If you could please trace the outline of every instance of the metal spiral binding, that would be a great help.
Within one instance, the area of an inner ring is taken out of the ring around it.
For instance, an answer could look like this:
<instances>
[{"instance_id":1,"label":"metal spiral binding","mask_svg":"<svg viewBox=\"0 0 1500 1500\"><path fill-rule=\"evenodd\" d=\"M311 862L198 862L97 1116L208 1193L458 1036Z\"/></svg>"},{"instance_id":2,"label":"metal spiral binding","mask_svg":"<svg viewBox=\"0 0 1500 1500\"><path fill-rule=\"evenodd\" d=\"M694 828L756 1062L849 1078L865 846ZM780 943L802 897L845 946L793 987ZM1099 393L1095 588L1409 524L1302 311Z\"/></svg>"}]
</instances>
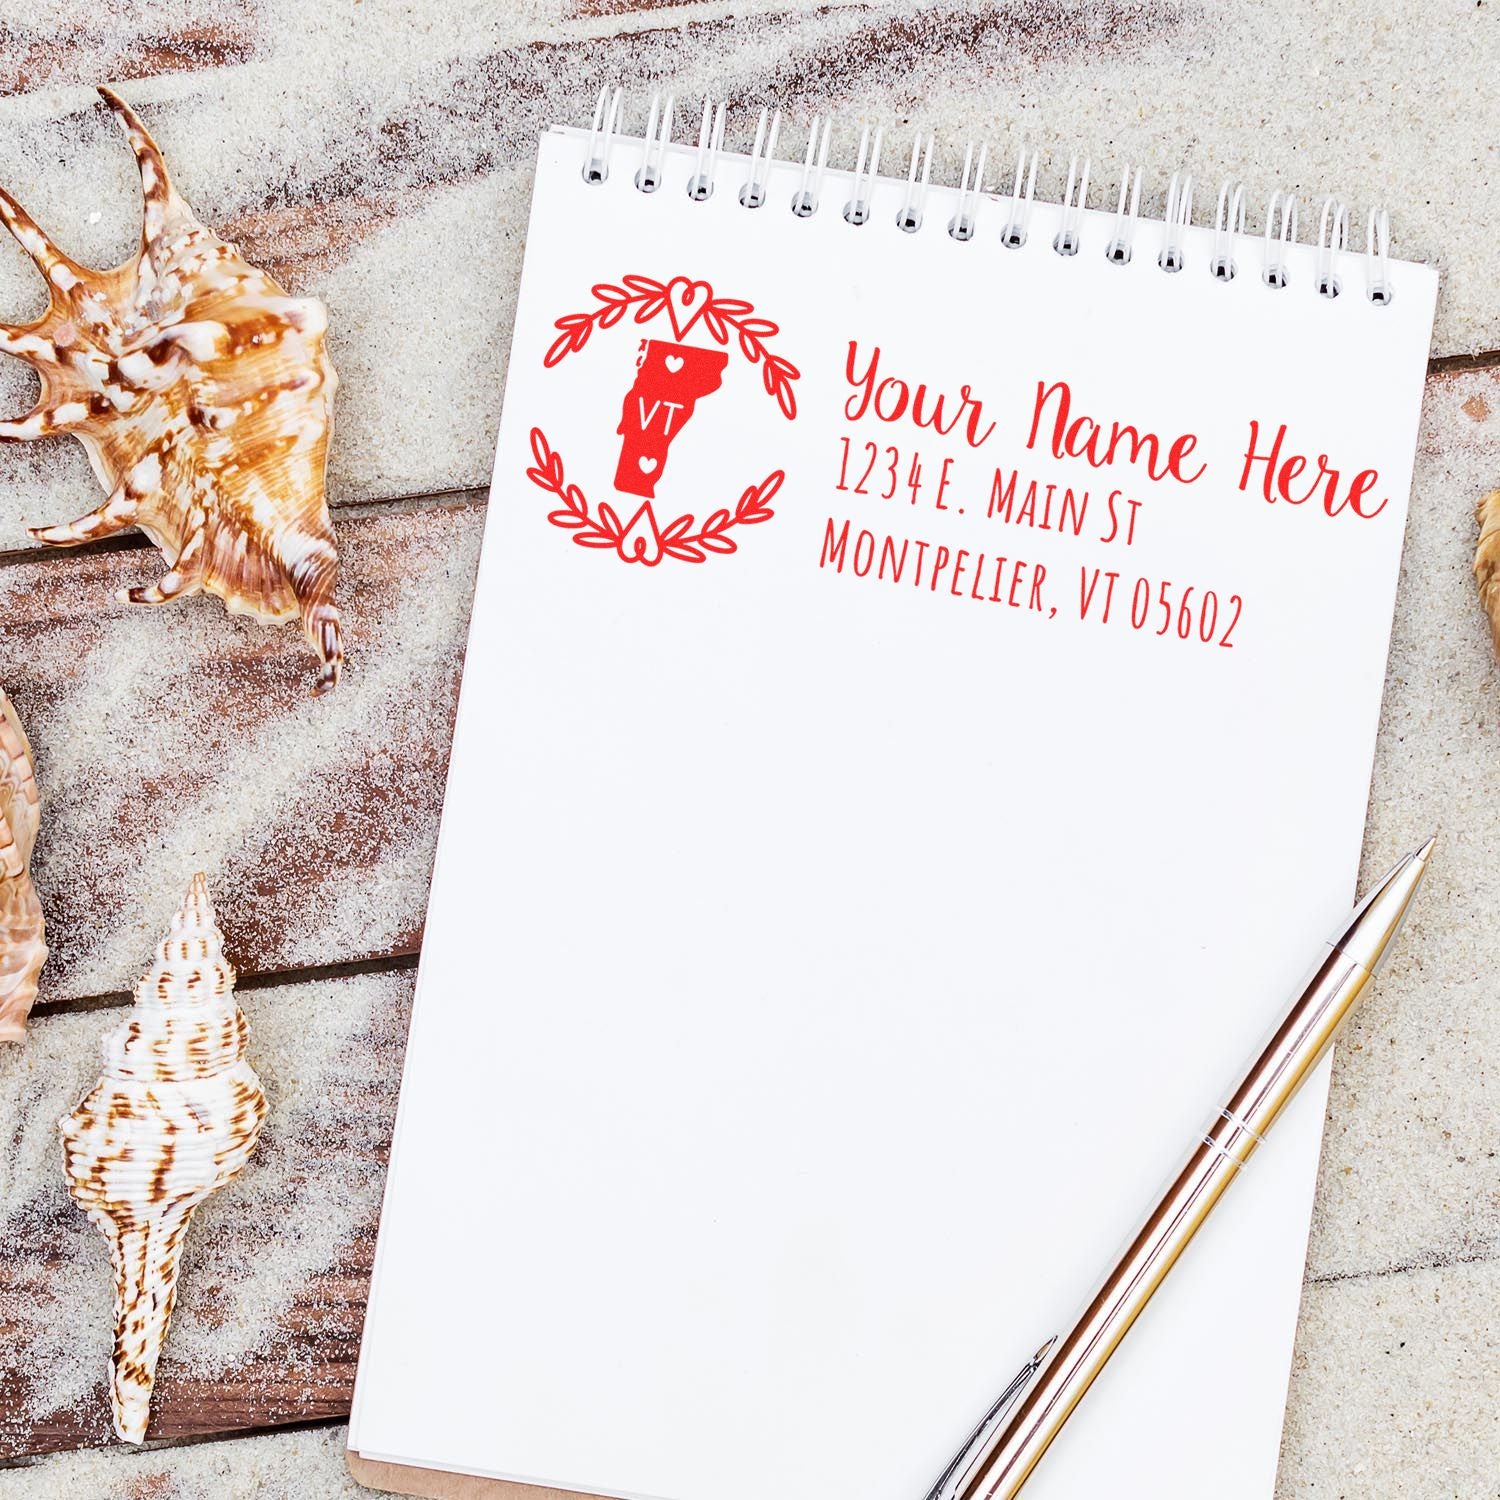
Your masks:
<instances>
[{"instance_id":1,"label":"metal spiral binding","mask_svg":"<svg viewBox=\"0 0 1500 1500\"><path fill-rule=\"evenodd\" d=\"M1078 159L1076 155L1070 161L1069 174L1063 202L1063 217L1062 226L1052 242L1056 253L1063 256L1071 256L1077 254L1080 247L1080 230L1083 209L1086 203L1090 166L1090 161L1086 156L1083 162L1081 178L1078 182L1076 199L1074 191L1078 170Z\"/></svg>"},{"instance_id":2,"label":"metal spiral binding","mask_svg":"<svg viewBox=\"0 0 1500 1500\"><path fill-rule=\"evenodd\" d=\"M853 195L844 208L844 219L852 225L859 226L869 220L870 200L878 174L880 154L884 131L877 127L874 132L872 142L870 128L866 125L862 130L854 172ZM866 171L868 150L868 174Z\"/></svg>"},{"instance_id":3,"label":"metal spiral binding","mask_svg":"<svg viewBox=\"0 0 1500 1500\"><path fill-rule=\"evenodd\" d=\"M770 119L768 135L767 130L767 110L763 108L760 113L755 139L750 158L750 174L739 195L741 205L748 208L758 208L765 202L766 182L780 129L781 114L778 109Z\"/></svg>"},{"instance_id":4,"label":"metal spiral binding","mask_svg":"<svg viewBox=\"0 0 1500 1500\"><path fill-rule=\"evenodd\" d=\"M611 149L619 122L623 93L619 86L612 93L606 88L601 90L596 105L583 168L584 181L592 185L601 184L607 179Z\"/></svg>"},{"instance_id":5,"label":"metal spiral binding","mask_svg":"<svg viewBox=\"0 0 1500 1500\"><path fill-rule=\"evenodd\" d=\"M961 241L972 239L976 227L977 213L982 192L988 149L987 144L981 144L971 183L971 167L974 163L974 147L971 141L966 148L956 212L948 227L949 236Z\"/></svg>"},{"instance_id":6,"label":"metal spiral binding","mask_svg":"<svg viewBox=\"0 0 1500 1500\"><path fill-rule=\"evenodd\" d=\"M1009 200L1009 213L1001 234L1001 243L1008 248L1022 248L1026 243L1033 204L1039 156L1036 152L1030 153L1029 175L1026 170L1028 154L1023 146L1018 153L1015 177ZM1023 175L1025 179L1024 193L1022 189Z\"/></svg>"},{"instance_id":7,"label":"metal spiral binding","mask_svg":"<svg viewBox=\"0 0 1500 1500\"><path fill-rule=\"evenodd\" d=\"M1132 260L1134 236L1138 220L1143 173L1139 168L1135 169L1132 187L1132 169L1127 162L1121 181L1113 232L1105 250L1106 259L1113 264L1120 265L1128 264ZM1127 210L1127 192L1129 197Z\"/></svg>"},{"instance_id":8,"label":"metal spiral binding","mask_svg":"<svg viewBox=\"0 0 1500 1500\"><path fill-rule=\"evenodd\" d=\"M1263 281L1270 288L1281 289L1289 285L1286 261L1288 248L1297 241L1298 203L1294 194L1275 191L1271 196L1265 218L1263 264ZM1280 216L1278 230L1277 225L1278 211Z\"/></svg>"},{"instance_id":9,"label":"metal spiral binding","mask_svg":"<svg viewBox=\"0 0 1500 1500\"><path fill-rule=\"evenodd\" d=\"M1320 220L1316 270L1316 282L1319 295L1328 298L1335 298L1340 294L1341 285L1335 273L1333 261L1334 251L1342 252L1347 249L1348 231L1348 207L1341 199L1330 196L1325 199Z\"/></svg>"},{"instance_id":10,"label":"metal spiral binding","mask_svg":"<svg viewBox=\"0 0 1500 1500\"><path fill-rule=\"evenodd\" d=\"M1172 273L1180 272L1185 266L1185 232L1191 221L1193 183L1191 174L1174 173L1169 184L1164 222L1165 228L1162 248L1158 256L1158 264L1162 270Z\"/></svg>"},{"instance_id":11,"label":"metal spiral binding","mask_svg":"<svg viewBox=\"0 0 1500 1500\"><path fill-rule=\"evenodd\" d=\"M955 241L972 242L980 238L981 221L999 213L999 245L1016 250L1028 244L1040 155L1022 146L1007 190L1004 178L987 191L988 144L968 142L946 231ZM1243 184L1228 178L1219 189L1206 270L1219 283L1233 282L1240 269L1234 252L1246 242L1247 198ZM1269 289L1283 290L1290 285L1289 254L1298 241L1299 203L1295 194L1276 190L1268 200L1262 234L1260 279ZM1323 201L1314 256L1314 289L1330 301L1344 292L1339 260L1350 255L1350 211L1344 200L1331 196ZM695 147L676 146L694 157L685 191L694 202L704 202L715 194L726 126L727 104L705 98ZM604 87L598 95L587 134L581 176L591 187L607 183L620 132L623 89ZM654 94L651 99L633 186L642 193L656 193L664 183L675 117L673 95ZM773 170L789 164L776 155L782 113L761 108L746 173L737 195L740 206L757 210L767 203ZM800 219L820 213L835 122L819 115L812 123L789 210ZM1192 224L1194 185L1191 175L1176 172L1169 180L1157 266L1173 274L1188 267L1187 232ZM883 130L862 127L842 218L856 228L871 222L873 197L880 177ZM1050 244L1057 255L1073 258L1084 250L1091 161L1074 155L1070 162L1059 227ZM1140 217L1143 171L1126 163L1119 187L1112 227L1101 253L1115 266L1131 264ZM895 226L912 235L922 229L931 182L935 135L917 131ZM1369 210L1365 252L1365 296L1374 307L1388 306L1395 297L1390 272L1390 218L1383 208Z\"/></svg>"},{"instance_id":12,"label":"metal spiral binding","mask_svg":"<svg viewBox=\"0 0 1500 1500\"><path fill-rule=\"evenodd\" d=\"M896 218L897 228L912 234L921 227L924 203L930 183L934 137L929 133L926 137L925 158L922 158L920 180L918 174L919 157L923 156L923 134L919 131L914 138L905 198Z\"/></svg>"},{"instance_id":13,"label":"metal spiral binding","mask_svg":"<svg viewBox=\"0 0 1500 1500\"><path fill-rule=\"evenodd\" d=\"M825 125L820 117L815 117L810 130L799 188L792 201L792 212L799 217L809 217L817 211L822 183L827 163L831 133L831 118Z\"/></svg>"},{"instance_id":14,"label":"metal spiral binding","mask_svg":"<svg viewBox=\"0 0 1500 1500\"><path fill-rule=\"evenodd\" d=\"M1233 280L1237 270L1233 249L1236 238L1244 236L1246 219L1244 190L1242 184L1226 179L1220 190L1215 219L1213 247L1209 266L1210 272L1218 281Z\"/></svg>"},{"instance_id":15,"label":"metal spiral binding","mask_svg":"<svg viewBox=\"0 0 1500 1500\"><path fill-rule=\"evenodd\" d=\"M1367 233L1366 266L1367 296L1376 306L1386 306L1393 300L1394 294L1389 275L1390 214L1383 208L1371 208L1369 215Z\"/></svg>"},{"instance_id":16,"label":"metal spiral binding","mask_svg":"<svg viewBox=\"0 0 1500 1500\"><path fill-rule=\"evenodd\" d=\"M726 104L721 101L715 113L712 109L709 100L705 97L703 117L698 140L696 169L688 184L688 195L695 201L706 201L714 191L717 159L722 146L726 115Z\"/></svg>"}]
</instances>

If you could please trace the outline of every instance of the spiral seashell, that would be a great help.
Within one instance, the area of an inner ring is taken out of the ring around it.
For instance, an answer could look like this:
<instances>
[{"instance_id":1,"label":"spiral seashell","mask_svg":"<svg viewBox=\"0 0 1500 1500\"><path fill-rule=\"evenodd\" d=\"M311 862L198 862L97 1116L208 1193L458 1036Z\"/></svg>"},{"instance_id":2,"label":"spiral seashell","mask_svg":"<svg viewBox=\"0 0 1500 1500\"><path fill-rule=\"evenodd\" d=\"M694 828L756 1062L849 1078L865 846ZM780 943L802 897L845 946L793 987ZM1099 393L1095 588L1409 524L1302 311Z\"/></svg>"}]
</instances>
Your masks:
<instances>
[{"instance_id":1,"label":"spiral seashell","mask_svg":"<svg viewBox=\"0 0 1500 1500\"><path fill-rule=\"evenodd\" d=\"M172 1311L183 1238L197 1206L239 1172L251 1154L268 1106L258 1078L245 1058L248 1024L233 997L234 971L225 958L204 876L196 874L149 971L137 984L131 1016L105 1039L103 1076L77 1107L60 1121L68 1190L107 1237L115 1273L115 1336L112 1384L113 1428L126 1442L144 1441L154 1376Z\"/></svg>"},{"instance_id":2,"label":"spiral seashell","mask_svg":"<svg viewBox=\"0 0 1500 1500\"><path fill-rule=\"evenodd\" d=\"M144 203L141 249L130 262L102 273L79 264L63 253L9 195L0 189L0 218L46 277L50 301L43 317L26 326L0 324L0 351L28 360L41 380L41 398L31 413L0 424L0 441L23 441L65 432L80 439L108 496L100 507L72 522L31 532L42 543L68 547L138 526L160 548L170 566L154 585L121 591L120 602L155 606L202 590L218 595L228 610L275 622L297 618L322 663L314 693L336 685L343 660L341 622L333 597L338 558L325 496L325 467L337 378L325 349L326 309L317 300L293 297L198 221L173 187L159 149L131 108L111 90L99 91L122 123L139 166Z\"/></svg>"},{"instance_id":3,"label":"spiral seashell","mask_svg":"<svg viewBox=\"0 0 1500 1500\"><path fill-rule=\"evenodd\" d=\"M0 1041L20 1041L24 1036L26 1021L36 997L40 972L47 957L43 913L28 870L39 826L40 804L29 744L9 697L0 689Z\"/></svg>"}]
</instances>

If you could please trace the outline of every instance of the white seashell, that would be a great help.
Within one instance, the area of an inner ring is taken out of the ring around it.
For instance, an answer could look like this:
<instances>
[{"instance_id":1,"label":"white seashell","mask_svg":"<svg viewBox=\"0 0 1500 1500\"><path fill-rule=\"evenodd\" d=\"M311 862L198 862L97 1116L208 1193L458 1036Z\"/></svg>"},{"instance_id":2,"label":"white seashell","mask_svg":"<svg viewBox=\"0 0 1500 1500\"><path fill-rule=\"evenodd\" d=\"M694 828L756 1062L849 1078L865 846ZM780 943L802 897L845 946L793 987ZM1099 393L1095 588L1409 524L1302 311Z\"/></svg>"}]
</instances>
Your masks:
<instances>
[{"instance_id":1,"label":"white seashell","mask_svg":"<svg viewBox=\"0 0 1500 1500\"><path fill-rule=\"evenodd\" d=\"M0 1041L20 1041L24 1035L27 1018L36 997L40 972L47 957L43 913L28 870L39 826L40 804L29 744L9 697L0 689Z\"/></svg>"},{"instance_id":2,"label":"white seashell","mask_svg":"<svg viewBox=\"0 0 1500 1500\"><path fill-rule=\"evenodd\" d=\"M251 1153L268 1107L258 1079L245 1057L248 1028L232 994L235 973L227 961L202 873L195 876L149 971L137 984L131 1016L104 1041L104 1075L77 1107L60 1121L69 1191L108 1239L116 1278L112 1400L115 1431L128 1442L144 1441L155 1372L174 1302L179 1259L186 1229L198 1205L237 1174Z\"/></svg>"}]
</instances>

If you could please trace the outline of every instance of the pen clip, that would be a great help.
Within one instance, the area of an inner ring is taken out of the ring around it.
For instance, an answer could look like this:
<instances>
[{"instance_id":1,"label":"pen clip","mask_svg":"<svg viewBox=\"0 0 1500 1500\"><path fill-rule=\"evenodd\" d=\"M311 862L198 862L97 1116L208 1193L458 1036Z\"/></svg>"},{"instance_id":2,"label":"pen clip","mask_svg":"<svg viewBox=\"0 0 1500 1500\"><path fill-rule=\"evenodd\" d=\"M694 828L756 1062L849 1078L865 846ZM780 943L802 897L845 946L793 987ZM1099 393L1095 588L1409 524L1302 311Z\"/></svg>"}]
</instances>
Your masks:
<instances>
[{"instance_id":1,"label":"pen clip","mask_svg":"<svg viewBox=\"0 0 1500 1500\"><path fill-rule=\"evenodd\" d=\"M972 1466L974 1459L983 1453L993 1430L1045 1361L1060 1337L1055 1335L1049 1339L1028 1359L985 1414L923 1500L954 1500L959 1492L956 1486Z\"/></svg>"}]
</instances>

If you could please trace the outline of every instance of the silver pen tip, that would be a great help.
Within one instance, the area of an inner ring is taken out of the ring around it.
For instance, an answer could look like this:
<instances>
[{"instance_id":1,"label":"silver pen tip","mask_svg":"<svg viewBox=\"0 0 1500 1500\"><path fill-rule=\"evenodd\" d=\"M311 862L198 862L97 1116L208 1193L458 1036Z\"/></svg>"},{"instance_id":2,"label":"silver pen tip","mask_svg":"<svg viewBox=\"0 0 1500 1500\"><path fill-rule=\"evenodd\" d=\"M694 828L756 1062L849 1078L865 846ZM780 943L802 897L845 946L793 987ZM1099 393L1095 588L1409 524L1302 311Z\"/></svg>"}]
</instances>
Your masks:
<instances>
[{"instance_id":1,"label":"silver pen tip","mask_svg":"<svg viewBox=\"0 0 1500 1500\"><path fill-rule=\"evenodd\" d=\"M1426 871L1436 840L1435 834L1419 848L1401 859L1364 897L1341 932L1334 938L1334 946L1374 974L1388 958Z\"/></svg>"}]
</instances>

